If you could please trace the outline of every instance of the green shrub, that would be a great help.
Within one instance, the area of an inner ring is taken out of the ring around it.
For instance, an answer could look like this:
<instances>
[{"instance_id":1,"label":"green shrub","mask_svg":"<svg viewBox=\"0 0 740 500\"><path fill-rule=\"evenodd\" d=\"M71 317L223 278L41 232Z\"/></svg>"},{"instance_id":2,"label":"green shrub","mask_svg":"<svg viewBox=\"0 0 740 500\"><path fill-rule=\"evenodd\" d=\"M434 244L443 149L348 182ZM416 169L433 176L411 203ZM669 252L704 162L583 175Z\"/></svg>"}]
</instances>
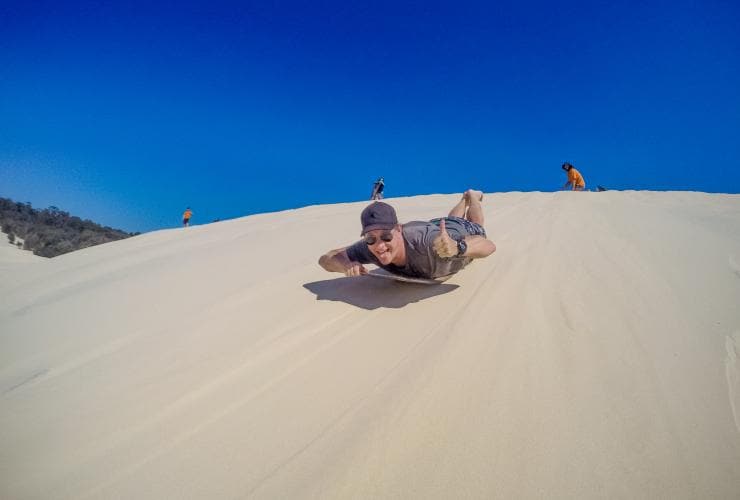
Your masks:
<instances>
[{"instance_id":1,"label":"green shrub","mask_svg":"<svg viewBox=\"0 0 740 500\"><path fill-rule=\"evenodd\" d=\"M101 226L89 220L83 220L53 206L43 210L33 209L30 203L20 203L4 198L0 198L0 225L12 243L16 237L24 239L23 248L33 251L37 255L52 257L94 245L127 238L135 234Z\"/></svg>"}]
</instances>

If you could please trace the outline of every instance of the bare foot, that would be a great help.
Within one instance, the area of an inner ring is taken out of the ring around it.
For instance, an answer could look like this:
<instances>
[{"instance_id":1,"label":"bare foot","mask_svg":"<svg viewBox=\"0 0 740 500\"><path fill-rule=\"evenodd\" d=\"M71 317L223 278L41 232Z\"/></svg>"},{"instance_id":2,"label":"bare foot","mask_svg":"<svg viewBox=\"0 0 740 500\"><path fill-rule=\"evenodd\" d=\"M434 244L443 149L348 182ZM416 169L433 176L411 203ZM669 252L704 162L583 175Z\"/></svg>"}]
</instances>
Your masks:
<instances>
[{"instance_id":1,"label":"bare foot","mask_svg":"<svg viewBox=\"0 0 740 500\"><path fill-rule=\"evenodd\" d=\"M482 191L475 190L471 189L468 189L463 195L464 198L469 201L470 199L474 199L477 197L479 201L483 201L483 195Z\"/></svg>"}]
</instances>

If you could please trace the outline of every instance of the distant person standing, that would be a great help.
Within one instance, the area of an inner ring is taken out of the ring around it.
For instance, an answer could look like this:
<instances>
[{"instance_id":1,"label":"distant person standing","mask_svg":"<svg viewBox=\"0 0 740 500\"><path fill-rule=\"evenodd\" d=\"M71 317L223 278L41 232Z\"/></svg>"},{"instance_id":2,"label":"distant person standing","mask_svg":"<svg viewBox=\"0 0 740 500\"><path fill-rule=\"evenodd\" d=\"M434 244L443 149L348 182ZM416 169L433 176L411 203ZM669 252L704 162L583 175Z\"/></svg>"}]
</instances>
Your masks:
<instances>
[{"instance_id":1,"label":"distant person standing","mask_svg":"<svg viewBox=\"0 0 740 500\"><path fill-rule=\"evenodd\" d=\"M571 189L581 191L585 190L585 182L580 172L576 169L571 164L566 162L562 165L562 169L566 171L568 180L564 185L563 190L571 186Z\"/></svg>"},{"instance_id":2,"label":"distant person standing","mask_svg":"<svg viewBox=\"0 0 740 500\"><path fill-rule=\"evenodd\" d=\"M383 198L384 180L381 176L374 184L373 189L371 196L371 200L379 200Z\"/></svg>"},{"instance_id":3,"label":"distant person standing","mask_svg":"<svg viewBox=\"0 0 740 500\"><path fill-rule=\"evenodd\" d=\"M191 207L187 207L183 214L183 226L188 228L190 220L192 216L192 212L190 208Z\"/></svg>"}]
</instances>

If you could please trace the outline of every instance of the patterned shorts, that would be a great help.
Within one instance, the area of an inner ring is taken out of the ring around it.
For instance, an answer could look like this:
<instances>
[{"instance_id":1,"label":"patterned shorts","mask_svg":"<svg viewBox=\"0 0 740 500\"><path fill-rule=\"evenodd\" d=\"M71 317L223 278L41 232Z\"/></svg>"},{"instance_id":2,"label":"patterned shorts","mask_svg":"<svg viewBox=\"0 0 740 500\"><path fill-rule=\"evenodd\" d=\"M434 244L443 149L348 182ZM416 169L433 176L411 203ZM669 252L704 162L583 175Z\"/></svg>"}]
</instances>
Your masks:
<instances>
[{"instance_id":1,"label":"patterned shorts","mask_svg":"<svg viewBox=\"0 0 740 500\"><path fill-rule=\"evenodd\" d=\"M460 225L466 231L468 235L480 235L486 238L486 233L484 228L480 225L463 218L457 217L448 217L443 218L446 220ZM430 222L438 226L442 218L431 219Z\"/></svg>"}]
</instances>

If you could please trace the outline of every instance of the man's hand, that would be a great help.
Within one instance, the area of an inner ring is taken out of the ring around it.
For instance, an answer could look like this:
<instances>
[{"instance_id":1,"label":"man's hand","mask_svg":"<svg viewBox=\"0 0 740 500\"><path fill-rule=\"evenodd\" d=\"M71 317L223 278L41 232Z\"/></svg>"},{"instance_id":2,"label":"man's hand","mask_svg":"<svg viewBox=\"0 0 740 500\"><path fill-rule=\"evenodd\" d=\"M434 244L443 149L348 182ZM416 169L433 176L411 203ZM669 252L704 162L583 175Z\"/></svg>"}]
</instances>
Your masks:
<instances>
[{"instance_id":1,"label":"man's hand","mask_svg":"<svg viewBox=\"0 0 740 500\"><path fill-rule=\"evenodd\" d=\"M456 256L458 252L457 242L451 238L446 229L444 217L440 222L440 235L433 241L433 249L441 258L447 258Z\"/></svg>"},{"instance_id":2,"label":"man's hand","mask_svg":"<svg viewBox=\"0 0 740 500\"><path fill-rule=\"evenodd\" d=\"M319 259L319 265L326 270L332 272L337 272L342 273L349 277L360 276L368 273L367 269L362 264L355 261L351 261L348 256L346 251L346 247L330 251Z\"/></svg>"},{"instance_id":3,"label":"man's hand","mask_svg":"<svg viewBox=\"0 0 740 500\"><path fill-rule=\"evenodd\" d=\"M348 267L345 270L345 276L350 277L354 277L363 275L368 274L367 269L361 264L357 262L350 262Z\"/></svg>"}]
</instances>

